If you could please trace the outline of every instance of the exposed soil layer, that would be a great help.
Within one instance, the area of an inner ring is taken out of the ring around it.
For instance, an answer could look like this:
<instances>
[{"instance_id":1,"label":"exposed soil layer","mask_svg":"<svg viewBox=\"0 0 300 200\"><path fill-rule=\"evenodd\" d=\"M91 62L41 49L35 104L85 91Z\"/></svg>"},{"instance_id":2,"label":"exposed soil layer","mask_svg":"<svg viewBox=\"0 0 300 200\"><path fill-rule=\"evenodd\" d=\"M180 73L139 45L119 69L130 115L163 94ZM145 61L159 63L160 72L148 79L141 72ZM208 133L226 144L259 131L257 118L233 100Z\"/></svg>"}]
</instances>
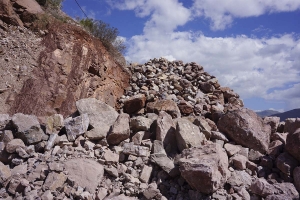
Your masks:
<instances>
[{"instance_id":1,"label":"exposed soil layer","mask_svg":"<svg viewBox=\"0 0 300 200\"><path fill-rule=\"evenodd\" d=\"M38 116L45 116L55 113L59 113L66 116L76 111L75 104L76 100L88 97L94 97L101 100L114 107L116 106L116 100L123 94L124 88L128 86L129 78L129 74L119 65L112 60L100 41L94 38L81 29L73 25L56 22L51 24L47 33L40 44L45 48L40 54L38 61L38 66L32 71L33 76L26 80L20 92L16 97L9 111L11 114L19 112L29 114L34 114Z\"/></svg>"}]
</instances>

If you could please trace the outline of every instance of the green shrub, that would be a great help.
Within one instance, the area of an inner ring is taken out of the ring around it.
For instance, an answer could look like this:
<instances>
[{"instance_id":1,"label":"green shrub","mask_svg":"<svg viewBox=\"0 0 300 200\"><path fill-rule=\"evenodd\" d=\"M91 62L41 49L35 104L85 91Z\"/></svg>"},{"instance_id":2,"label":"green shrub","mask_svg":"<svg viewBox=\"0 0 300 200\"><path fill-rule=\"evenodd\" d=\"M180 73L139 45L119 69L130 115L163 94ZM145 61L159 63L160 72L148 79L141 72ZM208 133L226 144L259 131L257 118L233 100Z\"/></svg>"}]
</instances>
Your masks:
<instances>
[{"instance_id":1,"label":"green shrub","mask_svg":"<svg viewBox=\"0 0 300 200\"><path fill-rule=\"evenodd\" d=\"M124 65L125 60L122 54L125 51L126 47L123 40L119 39L118 36L119 32L117 28L112 27L108 24L104 22L101 20L94 20L90 18L85 18L87 19L83 19L79 20L79 23L89 32L94 36L100 40L108 51L114 58L119 64Z\"/></svg>"},{"instance_id":2,"label":"green shrub","mask_svg":"<svg viewBox=\"0 0 300 200\"><path fill-rule=\"evenodd\" d=\"M40 5L46 8L56 9L60 9L62 5L63 0L36 0Z\"/></svg>"}]
</instances>

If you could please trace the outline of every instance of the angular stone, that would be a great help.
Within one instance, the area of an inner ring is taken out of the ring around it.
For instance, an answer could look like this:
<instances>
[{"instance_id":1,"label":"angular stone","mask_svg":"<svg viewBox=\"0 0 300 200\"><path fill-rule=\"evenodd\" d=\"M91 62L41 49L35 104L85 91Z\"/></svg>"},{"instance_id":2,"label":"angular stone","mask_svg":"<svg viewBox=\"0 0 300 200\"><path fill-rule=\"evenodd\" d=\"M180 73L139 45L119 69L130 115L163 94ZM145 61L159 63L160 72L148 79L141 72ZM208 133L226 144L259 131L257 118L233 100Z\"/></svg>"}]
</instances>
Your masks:
<instances>
[{"instance_id":1,"label":"angular stone","mask_svg":"<svg viewBox=\"0 0 300 200\"><path fill-rule=\"evenodd\" d=\"M4 130L5 128L9 123L11 119L9 115L7 114L0 114L0 130Z\"/></svg>"},{"instance_id":2,"label":"angular stone","mask_svg":"<svg viewBox=\"0 0 300 200\"><path fill-rule=\"evenodd\" d=\"M164 171L170 174L174 172L172 171L175 171L175 166L173 161L169 158L167 156L165 153L158 153L154 154L151 154L150 156L150 160L154 163L161 167Z\"/></svg>"},{"instance_id":3,"label":"angular stone","mask_svg":"<svg viewBox=\"0 0 300 200\"><path fill-rule=\"evenodd\" d=\"M97 192L96 194L96 198L94 199L98 200L102 200L107 196L108 192L106 188L100 187Z\"/></svg>"},{"instance_id":4,"label":"angular stone","mask_svg":"<svg viewBox=\"0 0 300 200\"><path fill-rule=\"evenodd\" d=\"M59 189L63 187L63 185L67 179L67 176L63 173L50 172L47 177L43 185L43 188L46 190L50 190L55 191L53 190Z\"/></svg>"},{"instance_id":5,"label":"angular stone","mask_svg":"<svg viewBox=\"0 0 300 200\"><path fill-rule=\"evenodd\" d=\"M285 199L298 200L299 198L299 194L295 187L292 183L288 183L284 182L286 183L276 183L273 185L277 190L276 194L273 194L266 197L265 200L287 200Z\"/></svg>"},{"instance_id":6,"label":"angular stone","mask_svg":"<svg viewBox=\"0 0 300 200\"><path fill-rule=\"evenodd\" d=\"M194 109L193 109L194 107L188 102L183 100L182 99L178 105L179 110L180 110L183 115L187 115L193 113Z\"/></svg>"},{"instance_id":7,"label":"angular stone","mask_svg":"<svg viewBox=\"0 0 300 200\"><path fill-rule=\"evenodd\" d=\"M267 197L269 195L275 194L277 193L277 189L272 185L268 183L265 179L261 178L259 178L252 182L251 186L250 188L253 193L263 197Z\"/></svg>"},{"instance_id":8,"label":"angular stone","mask_svg":"<svg viewBox=\"0 0 300 200\"><path fill-rule=\"evenodd\" d=\"M299 162L289 154L286 152L284 152L279 155L276 160L276 164L277 168L281 170L284 174L291 175L293 174L293 170L299 165Z\"/></svg>"},{"instance_id":9,"label":"angular stone","mask_svg":"<svg viewBox=\"0 0 300 200\"><path fill-rule=\"evenodd\" d=\"M104 173L104 169L102 165L97 162L93 160L85 159L81 159L77 158L79 159L71 159L66 161L65 164L65 168L68 172L68 177L75 181L78 185L84 188L86 188L86 190L92 194L94 194L97 187L102 178Z\"/></svg>"},{"instance_id":10,"label":"angular stone","mask_svg":"<svg viewBox=\"0 0 300 200\"><path fill-rule=\"evenodd\" d=\"M229 176L228 165L228 158L223 148L217 144L213 143L210 143L202 146L190 148L183 151L179 160L181 176L187 181L192 188L194 188L203 193L208 194L212 193L223 186Z\"/></svg>"},{"instance_id":11,"label":"angular stone","mask_svg":"<svg viewBox=\"0 0 300 200\"><path fill-rule=\"evenodd\" d=\"M283 151L284 147L283 143L279 140L274 140L276 141L271 142L269 146L268 152L267 153L274 158L275 158L280 155Z\"/></svg>"},{"instance_id":12,"label":"angular stone","mask_svg":"<svg viewBox=\"0 0 300 200\"><path fill-rule=\"evenodd\" d=\"M140 131L136 133L132 138L132 142L136 145L141 145L141 143L145 134L145 131Z\"/></svg>"},{"instance_id":13,"label":"angular stone","mask_svg":"<svg viewBox=\"0 0 300 200\"><path fill-rule=\"evenodd\" d=\"M1 131L0 134L0 141L4 143L5 144L6 144L12 140L13 138L14 140L13 134L11 130L3 130L5 131Z\"/></svg>"},{"instance_id":14,"label":"angular stone","mask_svg":"<svg viewBox=\"0 0 300 200\"><path fill-rule=\"evenodd\" d=\"M89 124L89 119L87 114L81 114L83 115L73 118L67 118L64 123L67 135L69 141L75 141L75 140L78 136L83 134L87 131Z\"/></svg>"},{"instance_id":15,"label":"angular stone","mask_svg":"<svg viewBox=\"0 0 300 200\"><path fill-rule=\"evenodd\" d=\"M89 98L85 99L82 99L76 102L76 105L78 110L81 115L85 113L88 114L89 120L92 127L92 129L86 132L86 135L89 139L94 140L99 140L106 137L109 132L111 127L114 123L119 115L117 111L115 111L115 109L101 101L93 98Z\"/></svg>"},{"instance_id":16,"label":"angular stone","mask_svg":"<svg viewBox=\"0 0 300 200\"><path fill-rule=\"evenodd\" d=\"M200 146L201 144L205 139L205 137L203 133L201 133L198 127L186 119L181 118L177 120L176 133L176 139L178 148L180 152L183 150L188 148Z\"/></svg>"},{"instance_id":17,"label":"angular stone","mask_svg":"<svg viewBox=\"0 0 300 200\"><path fill-rule=\"evenodd\" d=\"M117 154L108 149L105 149L103 154L103 158L106 162L107 163L115 163L119 162L119 154Z\"/></svg>"},{"instance_id":18,"label":"angular stone","mask_svg":"<svg viewBox=\"0 0 300 200\"><path fill-rule=\"evenodd\" d=\"M261 118L254 112L246 108L241 109L228 112L221 117L218 123L218 127L220 131L225 133L229 138L239 144L244 146L262 152L260 153L265 153L268 149L270 141L271 128L269 125L265 125Z\"/></svg>"},{"instance_id":19,"label":"angular stone","mask_svg":"<svg viewBox=\"0 0 300 200\"><path fill-rule=\"evenodd\" d=\"M119 115L115 123L113 124L112 129L108 136L107 137L107 142L112 145L116 145L130 137L130 130L129 123L130 117L128 114L124 113L123 113Z\"/></svg>"},{"instance_id":20,"label":"angular stone","mask_svg":"<svg viewBox=\"0 0 300 200\"><path fill-rule=\"evenodd\" d=\"M176 134L176 126L171 116L164 111L161 111L157 120L156 133L156 140L162 141L163 143L163 145L167 152L168 153L172 152L177 151Z\"/></svg>"},{"instance_id":21,"label":"angular stone","mask_svg":"<svg viewBox=\"0 0 300 200\"><path fill-rule=\"evenodd\" d=\"M297 190L300 191L300 166L298 167L296 167L293 172L294 184Z\"/></svg>"},{"instance_id":22,"label":"angular stone","mask_svg":"<svg viewBox=\"0 0 300 200\"><path fill-rule=\"evenodd\" d=\"M236 145L230 144L231 143L226 143L224 146L224 147L226 151L228 156L232 156L240 152L240 148Z\"/></svg>"},{"instance_id":23,"label":"angular stone","mask_svg":"<svg viewBox=\"0 0 300 200\"><path fill-rule=\"evenodd\" d=\"M158 100L160 101L151 102L147 103L146 110L149 113L153 113L159 114L160 111L164 111L171 115L173 119L174 118L180 118L181 116L180 110L179 109L177 105L174 101L170 100Z\"/></svg>"},{"instance_id":24,"label":"angular stone","mask_svg":"<svg viewBox=\"0 0 300 200\"><path fill-rule=\"evenodd\" d=\"M300 161L300 129L299 127L295 132L290 132L287 136L285 148L286 151L299 161ZM299 119L300 121L300 118L296 118ZM300 125L300 122L299 123Z\"/></svg>"},{"instance_id":25,"label":"angular stone","mask_svg":"<svg viewBox=\"0 0 300 200\"><path fill-rule=\"evenodd\" d=\"M264 117L264 119L263 119L265 123L270 125L271 127L271 132L274 133L277 131L277 128L280 122L280 118L278 117Z\"/></svg>"},{"instance_id":26,"label":"angular stone","mask_svg":"<svg viewBox=\"0 0 300 200\"><path fill-rule=\"evenodd\" d=\"M49 151L54 145L58 137L59 137L58 134L50 134L47 144L45 148L46 151Z\"/></svg>"},{"instance_id":27,"label":"angular stone","mask_svg":"<svg viewBox=\"0 0 300 200\"><path fill-rule=\"evenodd\" d=\"M147 199L152 199L156 197L160 192L157 188L157 187L156 183L151 183L151 185L150 183L148 187L143 193L144 197Z\"/></svg>"},{"instance_id":28,"label":"angular stone","mask_svg":"<svg viewBox=\"0 0 300 200\"><path fill-rule=\"evenodd\" d=\"M18 114L13 115L12 120L13 124L17 131L16 136L24 141L24 143L29 145L31 144L35 144L43 140L46 136L42 129L41 128L36 116L30 115L25 115L21 113L16 113Z\"/></svg>"},{"instance_id":29,"label":"angular stone","mask_svg":"<svg viewBox=\"0 0 300 200\"><path fill-rule=\"evenodd\" d=\"M124 105L124 111L129 114L134 113L138 111L143 108L144 108L146 102L146 98L144 94L140 94L133 96L128 99L125 100Z\"/></svg>"},{"instance_id":30,"label":"angular stone","mask_svg":"<svg viewBox=\"0 0 300 200\"><path fill-rule=\"evenodd\" d=\"M104 168L104 169L106 173L107 173L111 176L115 178L117 178L119 176L118 171L115 167L111 166L107 167Z\"/></svg>"},{"instance_id":31,"label":"angular stone","mask_svg":"<svg viewBox=\"0 0 300 200\"><path fill-rule=\"evenodd\" d=\"M22 147L20 148L25 148L25 146L24 142L20 139L14 139L12 140L6 144L6 151L9 153L15 153L17 148Z\"/></svg>"},{"instance_id":32,"label":"angular stone","mask_svg":"<svg viewBox=\"0 0 300 200\"><path fill-rule=\"evenodd\" d=\"M232 156L229 161L231 163L232 163L235 168L239 170L243 170L246 169L246 164L248 160L245 156L239 154L235 154L237 155Z\"/></svg>"},{"instance_id":33,"label":"angular stone","mask_svg":"<svg viewBox=\"0 0 300 200\"><path fill-rule=\"evenodd\" d=\"M137 116L139 117L134 117L130 119L130 127L134 132L141 131L146 131L150 130L150 128L153 122L153 120L142 116Z\"/></svg>"},{"instance_id":34,"label":"angular stone","mask_svg":"<svg viewBox=\"0 0 300 200\"><path fill-rule=\"evenodd\" d=\"M61 130L64 125L64 120L62 115L60 114L55 114L53 115L48 117L46 121L46 133L49 134L58 134L60 130Z\"/></svg>"},{"instance_id":35,"label":"angular stone","mask_svg":"<svg viewBox=\"0 0 300 200\"><path fill-rule=\"evenodd\" d=\"M145 157L149 156L149 148L147 147L135 145L132 143L125 143L123 146L124 150L123 151L124 154L128 155L132 155L140 157Z\"/></svg>"},{"instance_id":36,"label":"angular stone","mask_svg":"<svg viewBox=\"0 0 300 200\"><path fill-rule=\"evenodd\" d=\"M48 191L45 191L43 195L41 197L42 200L53 200L53 196L50 190L46 190Z\"/></svg>"},{"instance_id":37,"label":"angular stone","mask_svg":"<svg viewBox=\"0 0 300 200\"><path fill-rule=\"evenodd\" d=\"M0 185L2 185L5 181L9 180L8 179L11 175L11 171L9 167L9 166L4 165L1 161L0 163Z\"/></svg>"},{"instance_id":38,"label":"angular stone","mask_svg":"<svg viewBox=\"0 0 300 200\"><path fill-rule=\"evenodd\" d=\"M150 166L144 165L141 172L139 179L142 181L140 182L147 183L148 183L150 179L153 168L154 167Z\"/></svg>"},{"instance_id":39,"label":"angular stone","mask_svg":"<svg viewBox=\"0 0 300 200\"><path fill-rule=\"evenodd\" d=\"M294 133L296 130L300 128L300 118L289 118L285 120L284 132L288 132L290 134Z\"/></svg>"},{"instance_id":40,"label":"angular stone","mask_svg":"<svg viewBox=\"0 0 300 200\"><path fill-rule=\"evenodd\" d=\"M226 182L232 186L230 187L234 187L236 186L240 187L243 186L247 189L249 188L252 182L252 178L251 177L247 172L238 170L236 170L232 172L231 175Z\"/></svg>"},{"instance_id":41,"label":"angular stone","mask_svg":"<svg viewBox=\"0 0 300 200\"><path fill-rule=\"evenodd\" d=\"M229 141L226 136L222 133L217 131L211 131L211 135L210 139L216 139L224 141L224 142L228 142Z\"/></svg>"},{"instance_id":42,"label":"angular stone","mask_svg":"<svg viewBox=\"0 0 300 200\"><path fill-rule=\"evenodd\" d=\"M203 132L207 139L209 139L211 136L211 132L213 129L210 125L208 121L209 120L203 117L197 117L193 122L194 124L198 126L201 132Z\"/></svg>"}]
</instances>

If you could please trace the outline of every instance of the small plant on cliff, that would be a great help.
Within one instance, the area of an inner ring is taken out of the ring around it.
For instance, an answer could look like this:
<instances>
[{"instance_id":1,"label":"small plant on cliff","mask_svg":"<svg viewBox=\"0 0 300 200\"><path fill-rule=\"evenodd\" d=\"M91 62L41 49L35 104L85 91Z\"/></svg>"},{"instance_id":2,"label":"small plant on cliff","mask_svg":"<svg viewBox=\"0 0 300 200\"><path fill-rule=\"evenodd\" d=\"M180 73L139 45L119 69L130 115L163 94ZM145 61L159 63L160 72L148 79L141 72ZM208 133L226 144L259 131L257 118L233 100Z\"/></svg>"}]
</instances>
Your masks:
<instances>
[{"instance_id":1,"label":"small plant on cliff","mask_svg":"<svg viewBox=\"0 0 300 200\"><path fill-rule=\"evenodd\" d=\"M46 8L57 9L55 10L61 9L62 4L63 0L36 0L40 5Z\"/></svg>"},{"instance_id":2,"label":"small plant on cliff","mask_svg":"<svg viewBox=\"0 0 300 200\"><path fill-rule=\"evenodd\" d=\"M126 47L123 40L118 37L119 32L117 28L112 27L108 24L100 20L96 20L89 18L85 18L87 19L83 19L79 20L79 23L90 33L101 41L107 50L114 58L118 63L123 65L125 61L125 60L121 54L125 52Z\"/></svg>"}]
</instances>

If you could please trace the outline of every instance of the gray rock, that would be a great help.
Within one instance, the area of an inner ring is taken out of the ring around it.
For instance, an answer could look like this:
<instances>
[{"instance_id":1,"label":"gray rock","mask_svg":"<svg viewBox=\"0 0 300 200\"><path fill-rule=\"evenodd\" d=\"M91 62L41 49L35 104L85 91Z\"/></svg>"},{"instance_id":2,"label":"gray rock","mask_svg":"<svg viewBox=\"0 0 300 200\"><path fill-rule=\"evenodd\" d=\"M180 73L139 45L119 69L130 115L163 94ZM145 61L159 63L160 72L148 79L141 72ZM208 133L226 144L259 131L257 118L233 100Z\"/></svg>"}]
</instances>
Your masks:
<instances>
[{"instance_id":1,"label":"gray rock","mask_svg":"<svg viewBox=\"0 0 300 200\"><path fill-rule=\"evenodd\" d=\"M6 151L9 153L15 153L17 148L22 147L20 148L25 148L25 146L24 142L20 139L14 139L12 140L6 144Z\"/></svg>"},{"instance_id":2,"label":"gray rock","mask_svg":"<svg viewBox=\"0 0 300 200\"><path fill-rule=\"evenodd\" d=\"M133 96L128 99L125 100L124 105L124 111L129 114L134 113L138 111L144 107L145 106L146 98L144 94L139 94L134 96Z\"/></svg>"},{"instance_id":3,"label":"gray rock","mask_svg":"<svg viewBox=\"0 0 300 200\"><path fill-rule=\"evenodd\" d=\"M129 138L130 134L130 130L129 123L130 116L128 114L124 113L123 113L119 115L115 123L113 124L111 132L109 133L107 137L107 141L109 144L116 145L125 140Z\"/></svg>"},{"instance_id":4,"label":"gray rock","mask_svg":"<svg viewBox=\"0 0 300 200\"><path fill-rule=\"evenodd\" d=\"M53 115L48 117L46 121L46 133L49 134L58 134L60 130L61 130L64 125L64 120L62 115L60 114L55 114Z\"/></svg>"},{"instance_id":5,"label":"gray rock","mask_svg":"<svg viewBox=\"0 0 300 200\"><path fill-rule=\"evenodd\" d=\"M288 132L290 134L294 133L296 130L300 128L300 118L289 118L285 120L284 132Z\"/></svg>"},{"instance_id":6,"label":"gray rock","mask_svg":"<svg viewBox=\"0 0 300 200\"><path fill-rule=\"evenodd\" d=\"M98 140L106 137L109 132L112 125L113 125L117 118L119 114L113 108L101 101L93 98L89 98L85 99L82 99L76 102L76 105L78 110L81 115L87 113L89 118L89 122L92 127L92 129L86 132L86 135L89 139L94 140Z\"/></svg>"},{"instance_id":7,"label":"gray rock","mask_svg":"<svg viewBox=\"0 0 300 200\"><path fill-rule=\"evenodd\" d=\"M293 172L294 184L297 190L300 191L300 166L298 167L296 167Z\"/></svg>"},{"instance_id":8,"label":"gray rock","mask_svg":"<svg viewBox=\"0 0 300 200\"><path fill-rule=\"evenodd\" d=\"M141 131L146 131L150 130L150 128L153 122L153 120L142 116L137 116L139 117L134 117L130 119L130 127L134 132Z\"/></svg>"},{"instance_id":9,"label":"gray rock","mask_svg":"<svg viewBox=\"0 0 300 200\"><path fill-rule=\"evenodd\" d=\"M290 132L287 136L285 148L286 151L299 161L300 161L300 132L300 128L299 128L294 131L296 132ZM299 119L300 119L300 118L296 118Z\"/></svg>"},{"instance_id":10,"label":"gray rock","mask_svg":"<svg viewBox=\"0 0 300 200\"><path fill-rule=\"evenodd\" d=\"M0 130L6 129L5 128L9 123L11 119L9 115L7 114L0 114Z\"/></svg>"},{"instance_id":11,"label":"gray rock","mask_svg":"<svg viewBox=\"0 0 300 200\"><path fill-rule=\"evenodd\" d=\"M150 166L144 165L143 167L140 175L139 178L141 181L141 182L146 183L148 183L150 179L153 168L154 167Z\"/></svg>"},{"instance_id":12,"label":"gray rock","mask_svg":"<svg viewBox=\"0 0 300 200\"><path fill-rule=\"evenodd\" d=\"M188 148L200 146L205 139L205 135L202 133L200 131L198 127L186 119L183 119L181 118L177 120L176 133L176 139L178 148L180 152Z\"/></svg>"},{"instance_id":13,"label":"gray rock","mask_svg":"<svg viewBox=\"0 0 300 200\"><path fill-rule=\"evenodd\" d=\"M268 195L272 195L277 193L277 189L272 185L268 183L265 179L261 178L254 180L251 185L250 189L253 193L258 195L262 197L267 197Z\"/></svg>"},{"instance_id":14,"label":"gray rock","mask_svg":"<svg viewBox=\"0 0 300 200\"><path fill-rule=\"evenodd\" d=\"M156 135L156 140L162 141L163 143L164 148L166 149L167 153L176 152L177 148L176 137L176 126L171 116L165 112L163 111L161 111L157 120Z\"/></svg>"},{"instance_id":15,"label":"gray rock","mask_svg":"<svg viewBox=\"0 0 300 200\"><path fill-rule=\"evenodd\" d=\"M147 147L135 145L132 143L125 143L123 146L124 150L123 151L124 154L128 155L132 155L140 157L145 157L149 156L149 148Z\"/></svg>"},{"instance_id":16,"label":"gray rock","mask_svg":"<svg viewBox=\"0 0 300 200\"><path fill-rule=\"evenodd\" d=\"M8 180L11 175L11 171L9 167L9 166L4 165L1 161L0 164L0 185L1 185L6 181Z\"/></svg>"},{"instance_id":17,"label":"gray rock","mask_svg":"<svg viewBox=\"0 0 300 200\"><path fill-rule=\"evenodd\" d=\"M227 142L224 146L225 149L228 155L228 156L232 156L240 152L240 150L239 146L228 143Z\"/></svg>"},{"instance_id":18,"label":"gray rock","mask_svg":"<svg viewBox=\"0 0 300 200\"><path fill-rule=\"evenodd\" d=\"M67 179L67 176L63 173L50 172L47 177L43 185L43 188L46 190L51 190L53 191L57 189L61 189L63 186L63 185Z\"/></svg>"},{"instance_id":19,"label":"gray rock","mask_svg":"<svg viewBox=\"0 0 300 200\"><path fill-rule=\"evenodd\" d=\"M208 194L215 192L218 189L222 187L230 175L228 169L228 158L223 148L217 144L213 143L210 143L202 146L190 148L183 151L179 160L181 176L187 181L192 188L194 188L203 193Z\"/></svg>"},{"instance_id":20,"label":"gray rock","mask_svg":"<svg viewBox=\"0 0 300 200\"><path fill-rule=\"evenodd\" d=\"M262 152L260 153L265 153L268 149L270 141L271 129L270 125L265 125L261 118L254 112L246 108L241 109L228 112L220 118L218 123L218 127L220 131L225 133L228 137L237 143L244 146Z\"/></svg>"},{"instance_id":21,"label":"gray rock","mask_svg":"<svg viewBox=\"0 0 300 200\"><path fill-rule=\"evenodd\" d=\"M14 138L13 134L11 130L3 130L5 131L1 131L0 134L0 141L4 143L5 144L6 144L12 140L13 138L14 140Z\"/></svg>"},{"instance_id":22,"label":"gray rock","mask_svg":"<svg viewBox=\"0 0 300 200\"><path fill-rule=\"evenodd\" d=\"M278 117L264 117L264 119L263 119L265 123L270 125L271 127L271 132L274 133L277 131L278 126L280 122L280 118Z\"/></svg>"},{"instance_id":23,"label":"gray rock","mask_svg":"<svg viewBox=\"0 0 300 200\"><path fill-rule=\"evenodd\" d=\"M174 118L178 118L181 117L181 114L179 109L177 105L174 101L170 100L158 100L160 101L150 102L148 103L146 107L147 112L149 113L153 113L159 114L160 111L164 111L171 115L173 119Z\"/></svg>"},{"instance_id":24,"label":"gray rock","mask_svg":"<svg viewBox=\"0 0 300 200\"><path fill-rule=\"evenodd\" d=\"M210 139L216 139L221 140L227 142L229 141L226 136L222 133L218 131L211 131L211 135Z\"/></svg>"},{"instance_id":25,"label":"gray rock","mask_svg":"<svg viewBox=\"0 0 300 200\"><path fill-rule=\"evenodd\" d=\"M41 141L46 138L46 136L44 132L42 130L36 116L30 115L25 115L21 113L16 113L18 114L13 115L12 120L13 124L17 131L16 136L24 141L24 143L29 145L31 144L35 144Z\"/></svg>"},{"instance_id":26,"label":"gray rock","mask_svg":"<svg viewBox=\"0 0 300 200\"><path fill-rule=\"evenodd\" d=\"M232 163L235 168L239 170L243 170L246 169L246 164L248 160L245 156L238 154L237 154L233 156L229 159L229 163Z\"/></svg>"},{"instance_id":27,"label":"gray rock","mask_svg":"<svg viewBox=\"0 0 300 200\"><path fill-rule=\"evenodd\" d=\"M57 138L59 137L58 134L51 134L49 137L47 144L45 148L46 151L52 150L51 149L55 144Z\"/></svg>"},{"instance_id":28,"label":"gray rock","mask_svg":"<svg viewBox=\"0 0 300 200\"><path fill-rule=\"evenodd\" d=\"M73 118L67 118L64 123L67 135L69 141L75 141L75 140L78 136L83 134L87 131L89 124L89 119L87 114L81 114L83 115Z\"/></svg>"},{"instance_id":29,"label":"gray rock","mask_svg":"<svg viewBox=\"0 0 300 200\"><path fill-rule=\"evenodd\" d=\"M286 152L284 152L279 155L276 160L276 165L278 169L285 174L290 175L294 174L293 173L293 171L299 164L299 162L289 154Z\"/></svg>"},{"instance_id":30,"label":"gray rock","mask_svg":"<svg viewBox=\"0 0 300 200\"><path fill-rule=\"evenodd\" d=\"M249 188L252 182L252 178L251 177L247 172L238 170L236 170L232 172L230 177L228 178L227 183L231 185L231 187L239 186L238 187L244 186L247 190Z\"/></svg>"},{"instance_id":31,"label":"gray rock","mask_svg":"<svg viewBox=\"0 0 300 200\"><path fill-rule=\"evenodd\" d=\"M78 185L84 188L86 188L86 190L92 194L94 194L97 187L102 178L104 173L104 169L102 165L97 162L93 160L85 159L70 159L72 160L67 160L65 163L65 168L68 172L68 177L75 181Z\"/></svg>"},{"instance_id":32,"label":"gray rock","mask_svg":"<svg viewBox=\"0 0 300 200\"><path fill-rule=\"evenodd\" d=\"M176 170L175 167L174 163L171 159L167 157L166 153L158 153L154 154L151 154L150 156L150 160L154 163L161 167L164 171L170 174L176 173L175 170Z\"/></svg>"}]
</instances>

